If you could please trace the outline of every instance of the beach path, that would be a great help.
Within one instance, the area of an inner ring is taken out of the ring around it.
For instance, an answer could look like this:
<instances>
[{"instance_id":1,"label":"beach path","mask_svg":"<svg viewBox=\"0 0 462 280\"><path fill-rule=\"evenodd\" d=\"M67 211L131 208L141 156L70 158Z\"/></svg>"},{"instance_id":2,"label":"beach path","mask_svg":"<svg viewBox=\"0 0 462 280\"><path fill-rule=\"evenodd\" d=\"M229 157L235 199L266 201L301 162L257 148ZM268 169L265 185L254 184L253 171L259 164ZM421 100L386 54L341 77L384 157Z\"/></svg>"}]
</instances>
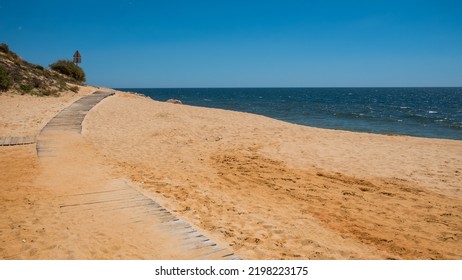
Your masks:
<instances>
[{"instance_id":1,"label":"beach path","mask_svg":"<svg viewBox=\"0 0 462 280\"><path fill-rule=\"evenodd\" d=\"M8 146L23 145L34 144L35 142L35 136L13 137L15 136L8 136L4 137L0 137L0 146Z\"/></svg>"},{"instance_id":2,"label":"beach path","mask_svg":"<svg viewBox=\"0 0 462 280\"><path fill-rule=\"evenodd\" d=\"M28 228L29 236L20 231L22 240L19 245L2 257L8 259L187 259L239 259L226 247L218 245L188 223L180 219L152 199L139 188L128 180L116 177L109 166L96 157L94 145L80 134L86 113L105 98L113 94L109 92L97 92L80 99L62 111L45 126L37 138L38 172L33 185L42 193L40 201L30 198L33 205L33 216L22 222L21 227ZM14 222L10 221L11 228L15 226Z\"/></svg>"},{"instance_id":3,"label":"beach path","mask_svg":"<svg viewBox=\"0 0 462 280\"><path fill-rule=\"evenodd\" d=\"M92 94L81 98L73 103L62 111L49 121L41 131L37 143L37 154L39 157L52 156L54 151L54 145L59 144L60 140L58 136L64 132L76 134L80 134L82 129L82 123L87 113L98 103L105 98L114 94L113 92L96 91Z\"/></svg>"},{"instance_id":4,"label":"beach path","mask_svg":"<svg viewBox=\"0 0 462 280\"><path fill-rule=\"evenodd\" d=\"M20 137L38 134L37 145L0 145L0 259L211 259L236 258L228 248L244 259L461 259L462 206L461 169L461 141L367 134L320 129L289 124L257 115L159 102L136 94L120 92L99 101L92 110L73 103L99 89L85 88L75 94L71 93L56 98L9 95L0 96L1 113L0 123L1 135ZM77 108L74 114L65 108Z\"/></svg>"}]
</instances>

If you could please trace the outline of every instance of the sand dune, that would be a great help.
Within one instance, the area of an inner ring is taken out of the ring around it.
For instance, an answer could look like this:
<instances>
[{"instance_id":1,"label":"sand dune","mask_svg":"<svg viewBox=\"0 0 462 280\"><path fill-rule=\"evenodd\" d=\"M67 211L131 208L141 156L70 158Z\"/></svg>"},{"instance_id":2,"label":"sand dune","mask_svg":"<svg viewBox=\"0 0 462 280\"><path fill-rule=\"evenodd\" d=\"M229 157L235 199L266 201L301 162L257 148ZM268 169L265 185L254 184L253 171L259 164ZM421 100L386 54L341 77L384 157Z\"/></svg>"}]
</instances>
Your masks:
<instances>
[{"instance_id":1,"label":"sand dune","mask_svg":"<svg viewBox=\"0 0 462 280\"><path fill-rule=\"evenodd\" d=\"M162 202L193 223L212 233L214 237L228 243L243 258L326 259L402 258L407 259L460 258L462 254L461 231L462 211L460 173L462 166L462 142L456 141L364 134L319 129L294 125L250 114L161 103L141 97L120 93L104 102L87 116L84 135L94 144L99 155L107 159L117 170L116 174L128 176L152 192Z\"/></svg>"},{"instance_id":2,"label":"sand dune","mask_svg":"<svg viewBox=\"0 0 462 280\"><path fill-rule=\"evenodd\" d=\"M157 201L234 251L244 259L462 259L462 183L462 142L458 141L366 134L320 129L289 124L257 115L159 102L137 95L119 92L114 96L106 98L88 114L83 124L83 139L69 141L73 146L72 152L62 155L68 164L57 162L39 163L35 156L35 146L0 147L1 181L0 258L89 258L147 258L154 250L159 258L189 257L187 252L173 252L152 243L143 247L143 241L151 235L141 228L128 230L107 222L98 227L99 236L78 222L86 217L77 215L61 220L62 214L56 210L56 196L86 186L90 189L93 181L116 182L123 180L131 181ZM0 135L35 135L55 113L91 90L84 89L79 95L54 99L1 95ZM57 178L52 171L66 165L84 166L88 162L88 169L63 169ZM64 172L83 172L80 182L69 181ZM61 189L50 188L50 182L55 186L66 186Z\"/></svg>"},{"instance_id":3,"label":"sand dune","mask_svg":"<svg viewBox=\"0 0 462 280\"><path fill-rule=\"evenodd\" d=\"M37 135L41 129L45 126L47 122L63 109L73 102L86 95L87 95L96 90L96 87L80 87L79 93L67 92L63 94L59 98L55 97L40 97L28 95L22 95L5 93L0 96L2 112L0 114L0 137L5 136L22 136Z\"/></svg>"}]
</instances>

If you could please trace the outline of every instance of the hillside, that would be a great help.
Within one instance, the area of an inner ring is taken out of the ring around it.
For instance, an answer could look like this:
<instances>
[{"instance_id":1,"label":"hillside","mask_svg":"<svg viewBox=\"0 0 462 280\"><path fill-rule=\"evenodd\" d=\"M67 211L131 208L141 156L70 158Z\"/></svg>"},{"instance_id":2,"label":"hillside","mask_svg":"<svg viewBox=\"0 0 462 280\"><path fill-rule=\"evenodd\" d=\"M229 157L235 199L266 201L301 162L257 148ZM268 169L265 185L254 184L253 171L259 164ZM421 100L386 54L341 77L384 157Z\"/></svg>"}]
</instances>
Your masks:
<instances>
[{"instance_id":1,"label":"hillside","mask_svg":"<svg viewBox=\"0 0 462 280\"><path fill-rule=\"evenodd\" d=\"M0 44L0 93L7 91L17 94L27 94L43 96L58 96L63 92L70 90L76 92L78 89L78 85L82 85L82 83L70 77L48 69L40 65L30 63L24 60L14 52L10 50L6 44Z\"/></svg>"}]
</instances>

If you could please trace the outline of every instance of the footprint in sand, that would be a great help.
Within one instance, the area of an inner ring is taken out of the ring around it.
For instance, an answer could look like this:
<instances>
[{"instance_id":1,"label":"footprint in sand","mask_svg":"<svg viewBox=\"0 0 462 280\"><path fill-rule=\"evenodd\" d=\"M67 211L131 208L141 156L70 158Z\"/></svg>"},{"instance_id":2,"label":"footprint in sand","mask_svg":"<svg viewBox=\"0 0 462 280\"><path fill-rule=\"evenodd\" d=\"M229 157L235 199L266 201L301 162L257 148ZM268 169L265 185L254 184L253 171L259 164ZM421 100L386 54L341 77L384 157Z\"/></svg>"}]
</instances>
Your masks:
<instances>
[{"instance_id":1,"label":"footprint in sand","mask_svg":"<svg viewBox=\"0 0 462 280\"><path fill-rule=\"evenodd\" d=\"M304 246L309 245L310 245L314 243L316 243L312 240L308 239L304 239L299 242Z\"/></svg>"}]
</instances>

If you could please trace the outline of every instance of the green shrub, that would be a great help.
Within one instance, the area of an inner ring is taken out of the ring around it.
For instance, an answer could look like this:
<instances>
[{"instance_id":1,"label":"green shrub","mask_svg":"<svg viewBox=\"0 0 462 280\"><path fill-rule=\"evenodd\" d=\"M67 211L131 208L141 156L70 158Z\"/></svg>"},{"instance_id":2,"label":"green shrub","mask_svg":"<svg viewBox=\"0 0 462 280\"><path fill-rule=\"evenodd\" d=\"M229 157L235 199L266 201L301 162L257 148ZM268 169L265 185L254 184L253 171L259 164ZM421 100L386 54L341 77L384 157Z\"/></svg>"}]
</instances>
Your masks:
<instances>
[{"instance_id":1,"label":"green shrub","mask_svg":"<svg viewBox=\"0 0 462 280\"><path fill-rule=\"evenodd\" d=\"M77 86L72 86L68 89L71 91L75 93L77 93L79 91L79 87Z\"/></svg>"},{"instance_id":2,"label":"green shrub","mask_svg":"<svg viewBox=\"0 0 462 280\"><path fill-rule=\"evenodd\" d=\"M67 84L66 84L65 80L64 80L60 78L58 78L57 83L58 87L63 90L67 88Z\"/></svg>"},{"instance_id":3,"label":"green shrub","mask_svg":"<svg viewBox=\"0 0 462 280\"><path fill-rule=\"evenodd\" d=\"M8 74L6 70L1 66L0 67L0 91L6 91L11 87L12 83L11 79Z\"/></svg>"},{"instance_id":4,"label":"green shrub","mask_svg":"<svg viewBox=\"0 0 462 280\"><path fill-rule=\"evenodd\" d=\"M8 53L11 58L16 61L24 61L14 52L11 51Z\"/></svg>"},{"instance_id":5,"label":"green shrub","mask_svg":"<svg viewBox=\"0 0 462 280\"><path fill-rule=\"evenodd\" d=\"M3 43L1 44L0 45L0 52L2 52L6 54L9 54L10 51L8 45L4 43Z\"/></svg>"},{"instance_id":6,"label":"green shrub","mask_svg":"<svg viewBox=\"0 0 462 280\"><path fill-rule=\"evenodd\" d=\"M70 77L80 82L85 82L86 79L85 74L82 68L75 64L71 61L67 60L59 60L49 66L53 70Z\"/></svg>"},{"instance_id":7,"label":"green shrub","mask_svg":"<svg viewBox=\"0 0 462 280\"><path fill-rule=\"evenodd\" d=\"M44 71L44 67L40 65L34 65L35 68L41 71Z\"/></svg>"},{"instance_id":8,"label":"green shrub","mask_svg":"<svg viewBox=\"0 0 462 280\"><path fill-rule=\"evenodd\" d=\"M40 88L44 87L44 85L43 81L39 79L34 77L32 80L32 84L34 88Z\"/></svg>"},{"instance_id":9,"label":"green shrub","mask_svg":"<svg viewBox=\"0 0 462 280\"><path fill-rule=\"evenodd\" d=\"M20 86L20 90L25 93L27 93L31 92L34 88L34 86L30 84L23 84L21 85Z\"/></svg>"},{"instance_id":10,"label":"green shrub","mask_svg":"<svg viewBox=\"0 0 462 280\"><path fill-rule=\"evenodd\" d=\"M40 91L39 96L59 96L59 94L58 90L54 89L45 89L47 90Z\"/></svg>"},{"instance_id":11,"label":"green shrub","mask_svg":"<svg viewBox=\"0 0 462 280\"><path fill-rule=\"evenodd\" d=\"M4 43L3 43L1 44L0 45L0 52L6 54L10 59L15 60L22 60L16 53L10 50L8 45Z\"/></svg>"}]
</instances>

